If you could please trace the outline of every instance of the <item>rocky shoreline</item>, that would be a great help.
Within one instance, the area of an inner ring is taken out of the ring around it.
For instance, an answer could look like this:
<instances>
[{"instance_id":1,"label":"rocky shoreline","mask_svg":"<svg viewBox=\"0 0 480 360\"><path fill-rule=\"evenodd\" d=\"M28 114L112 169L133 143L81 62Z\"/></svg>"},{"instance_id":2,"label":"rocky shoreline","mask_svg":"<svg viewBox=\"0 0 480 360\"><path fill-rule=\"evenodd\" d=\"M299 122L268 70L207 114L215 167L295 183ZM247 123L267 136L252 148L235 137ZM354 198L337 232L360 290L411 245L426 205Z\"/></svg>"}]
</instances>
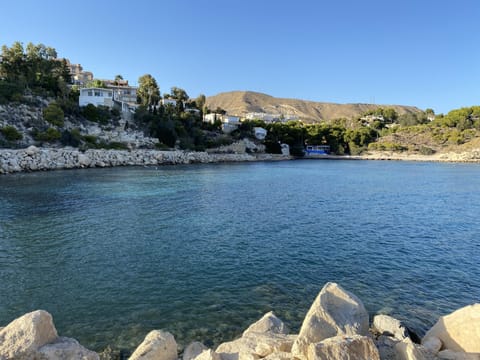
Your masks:
<instances>
[{"instance_id":1,"label":"rocky shoreline","mask_svg":"<svg viewBox=\"0 0 480 360\"><path fill-rule=\"evenodd\" d=\"M240 162L290 160L294 158L290 156L263 153L229 152L201 152L174 150L170 151L153 150L149 149L119 150L91 149L83 152L75 148L40 148L33 145L24 149L0 149L0 174L23 172L43 171L64 169L99 168L121 166L150 166L203 163ZM371 152L358 156L325 156L321 159L364 160L389 160L435 162L457 162L480 163L480 149L461 153L446 153L431 155L425 155L389 152Z\"/></svg>"},{"instance_id":2,"label":"rocky shoreline","mask_svg":"<svg viewBox=\"0 0 480 360\"><path fill-rule=\"evenodd\" d=\"M179 354L177 344L173 335L164 330L152 330L128 359L133 360L255 360L259 359L272 360L294 359L303 360L430 360L438 359L467 360L480 359L480 303L469 305L439 319L419 342L402 322L387 315L376 315L370 324L368 313L360 299L335 283L327 283L320 292L307 313L298 334L290 334L287 325L270 311L259 320L247 328L239 338L219 345L216 349L209 349L201 342L194 342L185 347L183 353ZM0 360L17 359L62 360L60 359L88 360L113 359L112 355L107 353L98 354L84 347L73 338L59 337L50 314L42 310L38 310L19 317L0 330Z\"/></svg>"},{"instance_id":3,"label":"rocky shoreline","mask_svg":"<svg viewBox=\"0 0 480 360\"><path fill-rule=\"evenodd\" d=\"M74 148L40 148L31 146L25 149L0 149L0 174L66 169L92 168L99 167L99 168L121 166L150 166L174 164L235 162L263 161L284 160L292 159L290 156L267 154L190 152L177 150L167 151L140 149L130 150L109 150L91 149L84 152Z\"/></svg>"}]
</instances>

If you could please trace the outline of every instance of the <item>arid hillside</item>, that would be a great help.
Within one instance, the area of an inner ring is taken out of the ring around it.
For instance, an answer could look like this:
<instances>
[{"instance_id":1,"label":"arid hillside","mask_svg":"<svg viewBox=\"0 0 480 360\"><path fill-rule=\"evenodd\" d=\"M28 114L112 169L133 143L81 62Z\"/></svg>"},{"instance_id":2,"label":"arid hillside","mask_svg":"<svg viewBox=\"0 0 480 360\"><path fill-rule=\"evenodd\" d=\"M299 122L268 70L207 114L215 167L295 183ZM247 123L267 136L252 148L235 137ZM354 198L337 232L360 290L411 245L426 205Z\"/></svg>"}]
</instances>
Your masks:
<instances>
[{"instance_id":1,"label":"arid hillside","mask_svg":"<svg viewBox=\"0 0 480 360\"><path fill-rule=\"evenodd\" d=\"M277 98L261 93L246 91L233 91L218 94L214 96L208 97L206 102L208 107L213 110L219 107L227 111L227 113L233 115L244 116L248 113L264 113L281 115L285 118L290 118L295 117L307 122L315 122L326 121L339 118L350 118L358 116L367 111L380 107L387 107L394 108L396 112L400 115L407 113L414 113L422 111L414 106L390 105L356 104L343 104L316 102L296 99L289 99Z\"/></svg>"}]
</instances>

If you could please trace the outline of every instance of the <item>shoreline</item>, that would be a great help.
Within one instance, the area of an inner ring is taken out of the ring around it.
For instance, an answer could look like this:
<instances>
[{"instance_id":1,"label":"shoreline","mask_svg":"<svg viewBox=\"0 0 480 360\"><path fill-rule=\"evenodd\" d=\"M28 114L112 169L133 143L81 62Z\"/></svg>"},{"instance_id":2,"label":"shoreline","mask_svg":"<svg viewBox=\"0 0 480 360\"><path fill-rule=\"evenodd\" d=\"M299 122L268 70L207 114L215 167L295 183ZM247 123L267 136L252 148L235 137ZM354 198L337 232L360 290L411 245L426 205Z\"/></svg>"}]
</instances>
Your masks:
<instances>
[{"instance_id":1,"label":"shoreline","mask_svg":"<svg viewBox=\"0 0 480 360\"><path fill-rule=\"evenodd\" d=\"M294 157L274 154L251 154L192 152L177 150L170 151L139 149L135 150L114 150L92 149L83 152L75 148L38 148L33 145L25 149L0 149L0 174L9 174L14 173L74 169L91 168L100 168L124 166L153 166L208 163L225 163L267 161L277 161L292 160Z\"/></svg>"},{"instance_id":2,"label":"shoreline","mask_svg":"<svg viewBox=\"0 0 480 360\"><path fill-rule=\"evenodd\" d=\"M144 339L129 355L129 360L250 360L257 359L276 360L365 359L378 360L413 359L421 360L480 359L480 335L477 320L480 314L480 303L471 304L440 317L422 338L415 334L401 321L386 314L376 314L371 320L363 303L357 296L333 282L328 282L322 288L306 313L299 331L291 333L288 325L270 311L243 331L240 336L222 343L214 348L210 348L197 340L179 347L173 334L166 329L151 330ZM121 351L117 352L108 347L101 354L86 348L75 339L60 336L54 324L52 315L44 310L37 310L21 316L0 329L0 359L37 359L54 360L63 359L94 360L124 358Z\"/></svg>"},{"instance_id":3,"label":"shoreline","mask_svg":"<svg viewBox=\"0 0 480 360\"><path fill-rule=\"evenodd\" d=\"M313 157L296 158L291 156L261 153L215 153L175 150L170 151L145 149L127 150L90 149L83 152L75 148L40 148L32 146L25 149L0 149L0 174L41 171L90 168L99 168L123 166L153 166L204 163L224 163L295 160L364 160L434 162L467 163L480 163L480 148L458 153L450 152L429 155L407 153L385 152L370 152L360 155L325 155Z\"/></svg>"}]
</instances>

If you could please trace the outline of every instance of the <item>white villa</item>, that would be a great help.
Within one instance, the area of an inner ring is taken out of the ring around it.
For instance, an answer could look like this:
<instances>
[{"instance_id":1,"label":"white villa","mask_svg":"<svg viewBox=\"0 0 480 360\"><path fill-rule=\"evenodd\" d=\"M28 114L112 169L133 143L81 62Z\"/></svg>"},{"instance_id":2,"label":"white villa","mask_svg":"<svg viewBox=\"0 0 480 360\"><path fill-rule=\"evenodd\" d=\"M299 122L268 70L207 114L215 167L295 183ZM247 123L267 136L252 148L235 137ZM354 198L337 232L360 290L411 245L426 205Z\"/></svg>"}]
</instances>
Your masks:
<instances>
[{"instance_id":1,"label":"white villa","mask_svg":"<svg viewBox=\"0 0 480 360\"><path fill-rule=\"evenodd\" d=\"M111 109L115 107L119 109L123 115L129 116L134 113L138 105L136 104L137 96L136 92L138 88L130 86L108 85L106 88L94 88L88 87L80 89L79 106L85 106L89 104L97 106L105 106Z\"/></svg>"}]
</instances>

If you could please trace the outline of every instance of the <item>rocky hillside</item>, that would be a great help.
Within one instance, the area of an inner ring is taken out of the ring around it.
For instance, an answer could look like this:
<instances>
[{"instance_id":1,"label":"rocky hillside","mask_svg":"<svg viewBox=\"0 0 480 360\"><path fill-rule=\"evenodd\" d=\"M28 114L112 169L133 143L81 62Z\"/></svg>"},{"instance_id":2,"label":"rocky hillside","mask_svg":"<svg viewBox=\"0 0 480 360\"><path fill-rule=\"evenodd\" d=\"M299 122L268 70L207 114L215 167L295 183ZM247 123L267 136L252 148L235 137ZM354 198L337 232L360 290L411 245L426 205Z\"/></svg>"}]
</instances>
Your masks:
<instances>
[{"instance_id":1,"label":"rocky hillside","mask_svg":"<svg viewBox=\"0 0 480 360\"><path fill-rule=\"evenodd\" d=\"M318 102L294 99L289 99L277 98L261 93L246 91L233 91L218 94L207 98L206 104L211 109L215 109L219 107L227 111L228 114L244 116L248 113L253 112L276 114L282 115L286 118L295 117L304 121L313 122L327 121L339 118L350 118L358 116L367 111L375 109L379 107L391 107L400 115L408 113L416 113L422 111L414 106L391 105L355 104L342 104Z\"/></svg>"}]
</instances>

